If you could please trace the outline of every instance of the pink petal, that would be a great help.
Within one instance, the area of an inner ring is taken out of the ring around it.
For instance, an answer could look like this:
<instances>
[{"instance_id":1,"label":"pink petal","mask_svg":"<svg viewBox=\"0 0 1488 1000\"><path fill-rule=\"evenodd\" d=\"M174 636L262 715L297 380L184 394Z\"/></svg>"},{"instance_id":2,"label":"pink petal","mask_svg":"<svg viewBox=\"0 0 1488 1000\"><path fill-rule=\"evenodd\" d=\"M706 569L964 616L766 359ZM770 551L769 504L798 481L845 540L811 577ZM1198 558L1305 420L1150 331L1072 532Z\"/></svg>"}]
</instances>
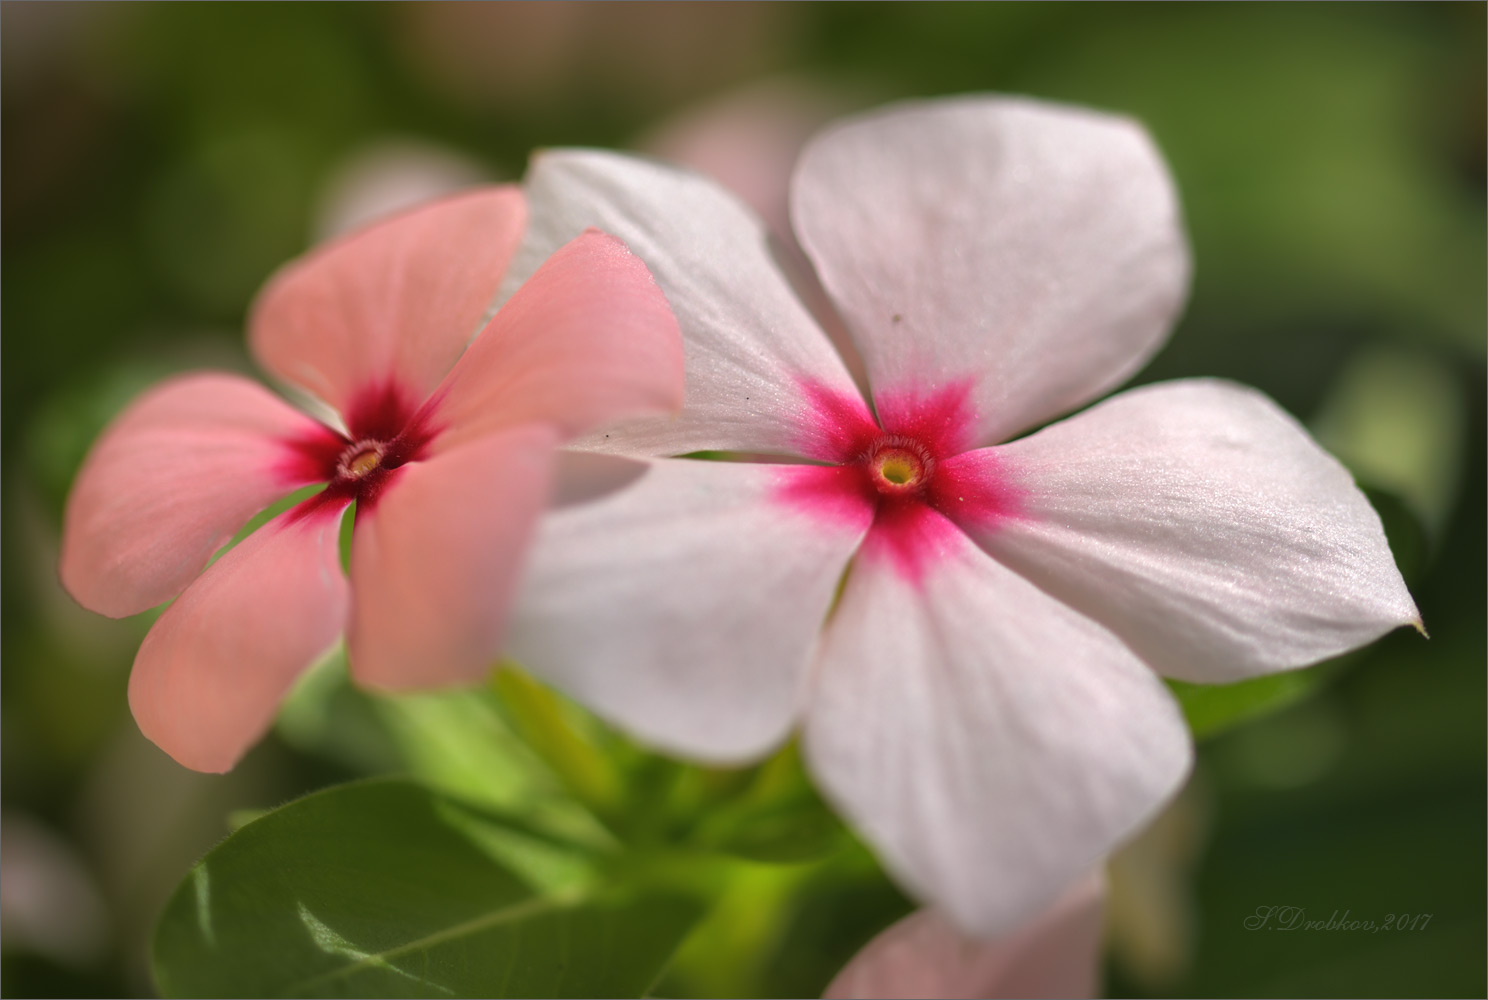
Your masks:
<instances>
[{"instance_id":1,"label":"pink petal","mask_svg":"<svg viewBox=\"0 0 1488 1000\"><path fill-rule=\"evenodd\" d=\"M811 405L800 387L804 379L844 395L857 393L844 364L776 265L765 227L731 195L701 177L634 158L598 151L558 151L536 156L526 182L534 213L531 229L503 287L508 292L547 255L591 225L618 236L650 268L676 314L685 344L686 406L678 417L644 419L586 437L574 446L635 455L674 455L708 449L797 455L797 432Z\"/></svg>"},{"instance_id":2,"label":"pink petal","mask_svg":"<svg viewBox=\"0 0 1488 1000\"><path fill-rule=\"evenodd\" d=\"M350 668L359 682L388 690L477 682L491 669L500 644L508 605L540 512L549 492L555 434L548 427L525 427L494 434L424 461L400 467L372 508L359 510L353 541L351 572L354 595L350 633Z\"/></svg>"},{"instance_id":3,"label":"pink petal","mask_svg":"<svg viewBox=\"0 0 1488 1000\"><path fill-rule=\"evenodd\" d=\"M561 450L556 453L552 493L550 504L554 509L593 501L633 483L646 473L649 466L645 463L618 456L598 453Z\"/></svg>"},{"instance_id":4,"label":"pink petal","mask_svg":"<svg viewBox=\"0 0 1488 1000\"><path fill-rule=\"evenodd\" d=\"M307 517L299 507L274 519L218 560L168 608L148 633L136 657L129 685L129 702L141 731L180 764L199 771L227 772L271 724L278 705L299 674L337 642L345 625L348 593L339 560L340 509L321 507Z\"/></svg>"},{"instance_id":5,"label":"pink petal","mask_svg":"<svg viewBox=\"0 0 1488 1000\"><path fill-rule=\"evenodd\" d=\"M1322 450L1293 419L1256 391L1217 381L1185 380L1136 389L996 451L1001 473L1020 482L1025 517L973 535L987 550L1049 593L1105 624L1160 673L1189 680L1223 682L1311 663L1360 646L1403 624L1419 623L1419 615L1391 555L1378 517L1342 466Z\"/></svg>"},{"instance_id":6,"label":"pink petal","mask_svg":"<svg viewBox=\"0 0 1488 1000\"><path fill-rule=\"evenodd\" d=\"M793 182L792 215L802 244L859 343L875 394L899 392L905 380L932 384L976 377L977 443L991 443L1071 409L1128 378L1164 340L1185 295L1190 264L1171 179L1145 131L1127 119L1025 100L966 97L901 105L850 120L826 131L807 147Z\"/></svg>"},{"instance_id":7,"label":"pink petal","mask_svg":"<svg viewBox=\"0 0 1488 1000\"><path fill-rule=\"evenodd\" d=\"M559 510L544 520L515 616L509 650L518 662L656 747L716 762L745 761L780 743L794 720L811 653L845 564L868 524L866 509L827 522L810 512L793 510L779 500L787 467L678 460L654 462L635 484L599 500Z\"/></svg>"},{"instance_id":8,"label":"pink petal","mask_svg":"<svg viewBox=\"0 0 1488 1000\"><path fill-rule=\"evenodd\" d=\"M594 231L584 233L554 253L504 306L471 346L439 393L433 419L447 428L435 446L444 450L503 427L536 422L552 424L567 437L623 417L675 412L682 404L682 346L675 318L644 264L613 237Z\"/></svg>"},{"instance_id":9,"label":"pink petal","mask_svg":"<svg viewBox=\"0 0 1488 1000\"><path fill-rule=\"evenodd\" d=\"M327 239L357 230L386 217L486 182L488 173L478 161L454 148L421 139L378 139L351 151L334 165L318 199L314 229L318 239Z\"/></svg>"},{"instance_id":10,"label":"pink petal","mask_svg":"<svg viewBox=\"0 0 1488 1000\"><path fill-rule=\"evenodd\" d=\"M1421 621L1375 514L1347 471L1271 400L1249 388L1205 379L1188 379L1131 390L1023 440L995 449L1002 474L1020 482L1026 516L988 531L969 528L987 551L1053 595L1107 626L1159 672L1186 680L1225 682L1319 661L1370 642L1391 629Z\"/></svg>"},{"instance_id":11,"label":"pink petal","mask_svg":"<svg viewBox=\"0 0 1488 1000\"><path fill-rule=\"evenodd\" d=\"M804 80L773 78L713 96L669 119L637 144L640 149L713 178L740 197L777 235L790 238L788 199L789 178L801 148L817 129L841 110L842 99Z\"/></svg>"},{"instance_id":12,"label":"pink petal","mask_svg":"<svg viewBox=\"0 0 1488 1000\"><path fill-rule=\"evenodd\" d=\"M290 442L332 438L331 432L254 383L234 375L205 373L175 377L147 392L120 415L89 453L74 483L65 514L60 571L63 584L82 606L113 617L135 614L177 595L252 515L298 487L316 480L318 469L300 458Z\"/></svg>"},{"instance_id":13,"label":"pink petal","mask_svg":"<svg viewBox=\"0 0 1488 1000\"><path fill-rule=\"evenodd\" d=\"M1060 891L1153 815L1184 778L1192 755L1187 730L1174 701L1158 678L1114 637L995 562L963 538L916 581L898 572L890 560L857 560L824 638L806 718L806 758L824 793L866 838L888 870L913 893L943 910L964 932L981 936L1007 932L1046 906Z\"/></svg>"},{"instance_id":14,"label":"pink petal","mask_svg":"<svg viewBox=\"0 0 1488 1000\"><path fill-rule=\"evenodd\" d=\"M1051 906L1024 925L1003 936L990 939L968 938L937 910L921 909L896 923L869 942L834 979L824 994L827 998L1061 998L1089 998L1097 996L1104 882L1097 872L1071 887Z\"/></svg>"},{"instance_id":15,"label":"pink petal","mask_svg":"<svg viewBox=\"0 0 1488 1000\"><path fill-rule=\"evenodd\" d=\"M282 269L259 295L250 320L250 345L262 365L277 376L301 386L345 414L355 399L369 387L395 384L421 401L439 382L477 331L520 239L525 222L525 202L515 187L491 187L448 198L384 221L314 251Z\"/></svg>"}]
</instances>

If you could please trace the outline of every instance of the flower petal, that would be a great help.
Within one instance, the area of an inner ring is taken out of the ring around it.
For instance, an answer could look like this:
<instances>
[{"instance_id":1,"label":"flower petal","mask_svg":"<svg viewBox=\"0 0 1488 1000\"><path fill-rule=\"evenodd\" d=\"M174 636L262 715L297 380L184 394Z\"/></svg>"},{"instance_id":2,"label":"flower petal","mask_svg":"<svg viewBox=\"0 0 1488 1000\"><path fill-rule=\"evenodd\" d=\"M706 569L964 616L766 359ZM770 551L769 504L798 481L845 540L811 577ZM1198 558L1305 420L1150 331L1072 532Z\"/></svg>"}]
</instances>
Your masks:
<instances>
[{"instance_id":1,"label":"flower petal","mask_svg":"<svg viewBox=\"0 0 1488 1000\"><path fill-rule=\"evenodd\" d=\"M868 508L830 522L780 502L784 470L778 466L662 459L632 485L595 502L566 507L545 519L514 619L509 650L514 659L606 717L663 749L720 763L753 758L781 741L795 718L809 659L845 564L867 526Z\"/></svg>"},{"instance_id":2,"label":"flower petal","mask_svg":"<svg viewBox=\"0 0 1488 1000\"><path fill-rule=\"evenodd\" d=\"M502 431L422 462L402 466L371 507L359 510L353 539L351 574L354 593L349 641L350 670L359 682L379 688L402 689L477 682L492 669L507 616L507 609L538 518L549 492L555 432L544 425Z\"/></svg>"},{"instance_id":3,"label":"flower petal","mask_svg":"<svg viewBox=\"0 0 1488 1000\"><path fill-rule=\"evenodd\" d=\"M708 180L685 172L617 154L576 150L545 153L535 158L526 183L533 210L533 224L503 289L509 292L551 252L591 225L615 235L648 265L675 312L686 344L686 407L678 418L640 420L583 440L582 447L638 455L676 455L704 449L798 454L801 421L812 411L802 383L809 382L841 395L858 395L842 361L774 263L765 227L735 198Z\"/></svg>"},{"instance_id":4,"label":"flower petal","mask_svg":"<svg viewBox=\"0 0 1488 1000\"><path fill-rule=\"evenodd\" d=\"M1104 882L1098 871L1074 885L1043 913L1005 936L985 940L966 937L944 915L933 909L922 909L904 918L872 939L833 980L823 995L828 998L1028 998L1089 998L1097 996Z\"/></svg>"},{"instance_id":5,"label":"flower petal","mask_svg":"<svg viewBox=\"0 0 1488 1000\"><path fill-rule=\"evenodd\" d=\"M1128 378L1164 340L1185 296L1190 263L1172 183L1158 153L1140 126L1122 118L1024 100L975 97L906 104L851 119L824 132L806 148L793 182L792 212L799 239L859 343L876 397L915 385L952 383L973 376L980 443L992 443L1069 410Z\"/></svg>"},{"instance_id":6,"label":"flower petal","mask_svg":"<svg viewBox=\"0 0 1488 1000\"><path fill-rule=\"evenodd\" d=\"M769 227L770 249L775 262L833 344L859 388L866 391L866 375L855 345L795 239L789 220L790 180L802 147L820 127L846 109L846 94L837 95L805 81L782 77L749 84L708 99L667 121L636 144L637 148L716 180L743 201Z\"/></svg>"},{"instance_id":7,"label":"flower petal","mask_svg":"<svg viewBox=\"0 0 1488 1000\"><path fill-rule=\"evenodd\" d=\"M1019 482L1025 517L1003 521L990 531L967 525L982 547L1056 597L1106 625L1160 673L1187 680L1225 682L1318 661L1367 643L1397 626L1419 622L1419 614L1394 563L1378 517L1343 467L1319 447L1294 420L1259 392L1219 381L1185 380L1131 390L1027 438L996 449L1000 473ZM956 461L977 461L973 452Z\"/></svg>"},{"instance_id":8,"label":"flower petal","mask_svg":"<svg viewBox=\"0 0 1488 1000\"><path fill-rule=\"evenodd\" d=\"M257 512L294 489L316 480L318 470L300 458L290 443L332 433L253 382L230 374L200 373L173 378L153 388L125 410L92 449L73 484L64 519L60 572L63 585L82 606L114 618L134 614L173 598L205 568L211 556Z\"/></svg>"},{"instance_id":9,"label":"flower petal","mask_svg":"<svg viewBox=\"0 0 1488 1000\"><path fill-rule=\"evenodd\" d=\"M1192 755L1187 730L1174 701L1158 678L1114 637L986 556L963 538L916 579L885 558L856 561L826 634L807 712L804 751L824 794L852 821L904 886L945 911L963 931L980 936L1006 932L1048 904L1055 895L1158 810L1183 779Z\"/></svg>"},{"instance_id":10,"label":"flower petal","mask_svg":"<svg viewBox=\"0 0 1488 1000\"><path fill-rule=\"evenodd\" d=\"M686 107L641 138L636 147L666 160L709 176L740 197L778 236L790 238L788 181L801 148L819 128L846 108L846 94L837 94L803 78L775 77L752 82Z\"/></svg>"},{"instance_id":11,"label":"flower petal","mask_svg":"<svg viewBox=\"0 0 1488 1000\"><path fill-rule=\"evenodd\" d=\"M443 450L503 427L536 422L552 423L568 437L620 418L674 412L682 406L683 378L682 344L674 315L643 263L617 239L591 230L563 246L508 300L458 363L433 404L436 420L448 426L435 445Z\"/></svg>"},{"instance_id":12,"label":"flower petal","mask_svg":"<svg viewBox=\"0 0 1488 1000\"><path fill-rule=\"evenodd\" d=\"M285 266L260 293L250 320L250 346L261 364L275 375L304 388L346 415L361 393L390 384L411 395L414 406L435 387L479 329L487 306L519 243L525 222L525 204L519 189L509 186L478 189L407 212L324 246Z\"/></svg>"},{"instance_id":13,"label":"flower petal","mask_svg":"<svg viewBox=\"0 0 1488 1000\"><path fill-rule=\"evenodd\" d=\"M226 772L272 723L277 707L299 674L334 645L345 627L348 588L339 563L340 510L323 506L305 517L298 507L271 521L218 560L165 611L147 635L137 655L129 683L129 703L142 733L182 765L199 771Z\"/></svg>"}]
</instances>

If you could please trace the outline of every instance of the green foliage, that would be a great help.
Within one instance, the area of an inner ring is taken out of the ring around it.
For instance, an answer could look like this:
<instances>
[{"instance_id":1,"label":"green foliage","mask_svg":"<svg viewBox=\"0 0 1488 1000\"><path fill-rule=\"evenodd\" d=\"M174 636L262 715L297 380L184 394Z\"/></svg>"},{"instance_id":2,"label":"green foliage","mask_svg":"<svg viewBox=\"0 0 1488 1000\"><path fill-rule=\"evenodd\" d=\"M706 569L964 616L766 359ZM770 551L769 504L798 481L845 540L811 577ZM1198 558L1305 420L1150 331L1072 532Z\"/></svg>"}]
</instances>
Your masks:
<instances>
[{"instance_id":1,"label":"green foliage","mask_svg":"<svg viewBox=\"0 0 1488 1000\"><path fill-rule=\"evenodd\" d=\"M505 666L487 688L391 698L359 691L348 682L344 658L337 653L299 683L280 716L277 730L296 747L367 770L404 770L412 779L344 785L273 811L242 811L229 818L234 832L178 889L159 926L156 948L159 983L168 995L221 992L497 995L503 989L530 995L568 991L620 995L639 988L640 966L594 971L609 978L535 980L533 948L565 945L603 965L608 945L593 935L619 935L610 918L645 921L659 937L621 938L654 979L686 935L662 989L686 994L746 991L772 993L818 992L852 952L909 907L815 792L793 744L755 768L717 769L679 763L649 752L513 667ZM799 925L830 924L832 947L820 947ZM271 982L250 968L263 955L277 955ZM461 966L454 957L479 947L482 961ZM436 868L417 889L411 885L429 864ZM522 950L507 947L520 934Z\"/></svg>"},{"instance_id":2,"label":"green foliage","mask_svg":"<svg viewBox=\"0 0 1488 1000\"><path fill-rule=\"evenodd\" d=\"M535 831L402 780L377 780L342 786L303 798L246 824L200 862L171 898L157 930L154 953L156 981L165 996L640 996L651 986L700 911L688 897L595 880L556 892L535 891L523 875L511 848L562 853L566 848Z\"/></svg>"},{"instance_id":3,"label":"green foliage","mask_svg":"<svg viewBox=\"0 0 1488 1000\"><path fill-rule=\"evenodd\" d=\"M1323 681L1327 666L1321 666L1269 675L1227 685L1202 685L1173 680L1167 682L1180 704L1195 738L1201 740L1217 735L1243 722L1252 720L1294 703L1317 688Z\"/></svg>"}]
</instances>

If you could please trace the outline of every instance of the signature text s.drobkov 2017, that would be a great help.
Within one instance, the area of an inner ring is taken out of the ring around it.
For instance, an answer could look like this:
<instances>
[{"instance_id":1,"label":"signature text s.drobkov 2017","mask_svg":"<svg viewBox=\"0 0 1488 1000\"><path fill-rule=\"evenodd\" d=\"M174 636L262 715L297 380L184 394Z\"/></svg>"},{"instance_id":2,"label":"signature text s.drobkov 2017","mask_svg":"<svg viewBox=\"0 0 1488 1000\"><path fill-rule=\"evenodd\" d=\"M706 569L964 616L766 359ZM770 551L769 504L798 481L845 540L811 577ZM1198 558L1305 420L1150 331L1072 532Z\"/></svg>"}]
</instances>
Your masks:
<instances>
[{"instance_id":1,"label":"signature text s.drobkov 2017","mask_svg":"<svg viewBox=\"0 0 1488 1000\"><path fill-rule=\"evenodd\" d=\"M1333 910L1327 918L1309 917L1306 907L1286 905L1262 905L1242 922L1246 930L1305 931L1340 931L1374 933L1385 931L1420 931L1426 929L1433 915L1429 913L1409 913L1387 914L1380 920L1353 916L1350 910Z\"/></svg>"}]
</instances>

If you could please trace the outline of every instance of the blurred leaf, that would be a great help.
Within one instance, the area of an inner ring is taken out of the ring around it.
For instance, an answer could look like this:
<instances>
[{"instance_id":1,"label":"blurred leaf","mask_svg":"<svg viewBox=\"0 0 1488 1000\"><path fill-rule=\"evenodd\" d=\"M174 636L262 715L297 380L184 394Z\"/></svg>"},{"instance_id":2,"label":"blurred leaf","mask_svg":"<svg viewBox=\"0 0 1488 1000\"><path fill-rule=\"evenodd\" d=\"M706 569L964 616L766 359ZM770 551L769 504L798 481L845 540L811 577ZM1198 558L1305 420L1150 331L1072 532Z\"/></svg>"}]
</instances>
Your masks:
<instances>
[{"instance_id":1,"label":"blurred leaf","mask_svg":"<svg viewBox=\"0 0 1488 1000\"><path fill-rule=\"evenodd\" d=\"M704 805L693 838L699 843L741 858L764 862L790 863L821 859L843 848L850 840L840 820L819 795L805 772L797 743L793 741L755 770L752 781L742 794L731 795Z\"/></svg>"},{"instance_id":2,"label":"blurred leaf","mask_svg":"<svg viewBox=\"0 0 1488 1000\"><path fill-rule=\"evenodd\" d=\"M594 738L603 735L597 720L511 665L505 663L495 675L492 683L507 720L514 730L571 792L603 820L614 821L622 799L622 779L614 764Z\"/></svg>"},{"instance_id":3,"label":"blurred leaf","mask_svg":"<svg viewBox=\"0 0 1488 1000\"><path fill-rule=\"evenodd\" d=\"M407 768L394 738L368 696L349 684L344 646L337 646L329 655L302 674L281 706L276 721L276 731L285 742L302 752L320 757L365 774L383 773Z\"/></svg>"},{"instance_id":4,"label":"blurred leaf","mask_svg":"<svg viewBox=\"0 0 1488 1000\"><path fill-rule=\"evenodd\" d=\"M244 826L199 863L173 895L158 925L154 953L156 981L165 996L641 996L656 979L700 911L696 903L680 896L640 896L613 886L587 893L536 894L511 863L509 850L493 850L493 838L552 850L540 835L408 782L380 780L338 787L300 799Z\"/></svg>"},{"instance_id":5,"label":"blurred leaf","mask_svg":"<svg viewBox=\"0 0 1488 1000\"><path fill-rule=\"evenodd\" d=\"M719 850L745 858L766 862L795 862L815 859L839 849L844 842L841 821L819 800L814 797L780 804L768 809L755 811L742 816L728 835L717 844Z\"/></svg>"},{"instance_id":6,"label":"blurred leaf","mask_svg":"<svg viewBox=\"0 0 1488 1000\"><path fill-rule=\"evenodd\" d=\"M368 695L376 712L393 737L408 768L426 782L469 799L510 808L528 803L550 782L537 759L510 730L485 690L453 690L399 695Z\"/></svg>"},{"instance_id":7,"label":"blurred leaf","mask_svg":"<svg viewBox=\"0 0 1488 1000\"><path fill-rule=\"evenodd\" d=\"M529 825L592 847L606 847L614 843L585 808L565 792L563 785L507 725L489 688L389 695L363 691L350 682L344 647L340 648L303 675L280 710L276 726L281 737L296 748L368 774L407 773L426 785L472 804L522 814Z\"/></svg>"},{"instance_id":8,"label":"blurred leaf","mask_svg":"<svg viewBox=\"0 0 1488 1000\"><path fill-rule=\"evenodd\" d=\"M818 996L843 965L875 935L916 907L885 875L871 851L847 834L842 835L842 848L821 861L786 865L733 860L721 868L710 913L691 933L655 992L661 996Z\"/></svg>"},{"instance_id":9,"label":"blurred leaf","mask_svg":"<svg viewBox=\"0 0 1488 1000\"><path fill-rule=\"evenodd\" d=\"M1321 664L1310 668L1283 672L1226 685L1203 685L1171 680L1166 682L1177 698L1196 740L1205 739L1291 704L1316 689L1325 678L1329 664Z\"/></svg>"},{"instance_id":10,"label":"blurred leaf","mask_svg":"<svg viewBox=\"0 0 1488 1000\"><path fill-rule=\"evenodd\" d=\"M1389 490L1407 503L1433 533L1440 533L1457 495L1459 463L1464 442L1466 404L1460 383L1445 366L1421 352L1394 348L1368 348L1356 355L1336 380L1322 408L1310 423L1319 441L1343 461L1362 481Z\"/></svg>"},{"instance_id":11,"label":"blurred leaf","mask_svg":"<svg viewBox=\"0 0 1488 1000\"><path fill-rule=\"evenodd\" d=\"M756 980L761 962L778 948L806 871L803 867L733 862L719 868L713 888L714 901L706 917L694 928L655 992L662 996L761 996Z\"/></svg>"},{"instance_id":12,"label":"blurred leaf","mask_svg":"<svg viewBox=\"0 0 1488 1000\"><path fill-rule=\"evenodd\" d=\"M508 726L489 687L395 695L364 694L395 744L404 768L426 784L476 804L520 813L531 826L592 847L612 846L613 840L582 803L570 795L542 759Z\"/></svg>"}]
</instances>

